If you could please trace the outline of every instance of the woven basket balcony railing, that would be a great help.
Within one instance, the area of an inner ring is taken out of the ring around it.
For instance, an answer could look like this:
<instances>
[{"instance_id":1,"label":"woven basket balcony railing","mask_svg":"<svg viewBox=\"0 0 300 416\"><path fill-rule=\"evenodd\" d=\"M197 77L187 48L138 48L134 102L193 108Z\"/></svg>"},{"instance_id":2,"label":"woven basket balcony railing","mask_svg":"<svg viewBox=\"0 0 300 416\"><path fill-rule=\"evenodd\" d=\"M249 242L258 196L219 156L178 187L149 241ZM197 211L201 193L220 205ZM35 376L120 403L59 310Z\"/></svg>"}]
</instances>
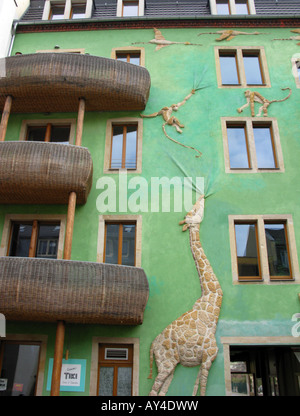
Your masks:
<instances>
[{"instance_id":1,"label":"woven basket balcony railing","mask_svg":"<svg viewBox=\"0 0 300 416\"><path fill-rule=\"evenodd\" d=\"M67 204L69 199L70 192L76 192L77 196L77 204L84 204L87 200L92 185L93 165L91 156L89 150L83 147L57 143L18 141L8 141L4 142L0 142L0 204Z\"/></svg>"},{"instance_id":2,"label":"woven basket balcony railing","mask_svg":"<svg viewBox=\"0 0 300 416\"><path fill-rule=\"evenodd\" d=\"M86 102L86 111L139 111L144 109L148 99L150 88L150 75L146 68L112 59L88 55L72 53L35 53L37 54L17 55L0 59L0 108L3 108L6 96L10 95L14 98L11 112L20 113L59 112L78 112L78 100L83 97Z\"/></svg>"},{"instance_id":3,"label":"woven basket balcony railing","mask_svg":"<svg viewBox=\"0 0 300 416\"><path fill-rule=\"evenodd\" d=\"M25 321L53 322L60 320L71 323L90 324L131 325L142 325L144 312L148 300L149 290L148 280L143 269L135 267L76 261L33 258L7 257L0 257L0 313L4 314L6 320Z\"/></svg>"}]
</instances>

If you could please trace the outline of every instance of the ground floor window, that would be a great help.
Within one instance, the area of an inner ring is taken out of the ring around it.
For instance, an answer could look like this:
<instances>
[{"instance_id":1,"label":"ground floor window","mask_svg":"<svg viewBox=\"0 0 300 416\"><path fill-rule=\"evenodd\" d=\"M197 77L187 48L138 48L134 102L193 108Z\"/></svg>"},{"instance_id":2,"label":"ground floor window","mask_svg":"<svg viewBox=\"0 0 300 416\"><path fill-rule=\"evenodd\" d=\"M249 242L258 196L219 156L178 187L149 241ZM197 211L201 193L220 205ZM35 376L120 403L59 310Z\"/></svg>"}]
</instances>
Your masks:
<instances>
[{"instance_id":1,"label":"ground floor window","mask_svg":"<svg viewBox=\"0 0 300 416\"><path fill-rule=\"evenodd\" d=\"M244 340L241 338L229 338L227 343L225 337L222 342L224 347L225 380L226 384L227 395L240 396L300 396L300 344L297 344L294 337L284 337L281 345L281 338L277 337L272 341L270 338L252 339L250 337ZM284 344L285 338L290 338L292 342L288 345Z\"/></svg>"},{"instance_id":2,"label":"ground floor window","mask_svg":"<svg viewBox=\"0 0 300 416\"><path fill-rule=\"evenodd\" d=\"M36 396L37 379L39 364L40 351L41 347L40 343L36 343L11 341L2 341L0 345L0 396Z\"/></svg>"},{"instance_id":3,"label":"ground floor window","mask_svg":"<svg viewBox=\"0 0 300 416\"><path fill-rule=\"evenodd\" d=\"M133 359L133 345L127 344L99 344L99 354L98 377L98 396L132 396L132 381Z\"/></svg>"}]
</instances>

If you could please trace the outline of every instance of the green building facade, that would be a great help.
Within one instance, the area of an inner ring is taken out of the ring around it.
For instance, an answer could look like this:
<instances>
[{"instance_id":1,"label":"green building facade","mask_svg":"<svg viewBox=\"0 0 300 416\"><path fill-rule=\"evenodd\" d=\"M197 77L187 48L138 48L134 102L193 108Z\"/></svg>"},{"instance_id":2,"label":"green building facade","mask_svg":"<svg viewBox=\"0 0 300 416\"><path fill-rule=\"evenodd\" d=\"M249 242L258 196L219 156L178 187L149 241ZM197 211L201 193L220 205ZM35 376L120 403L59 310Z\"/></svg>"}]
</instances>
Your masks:
<instances>
[{"instance_id":1,"label":"green building facade","mask_svg":"<svg viewBox=\"0 0 300 416\"><path fill-rule=\"evenodd\" d=\"M15 34L9 59L18 59L16 69L30 53L33 64L20 70L5 71L0 81L1 109L9 93L7 84L14 85L14 91L27 87L28 109L16 106L22 99L12 92L12 103L4 143L44 140L48 125L53 130L50 141L68 142L75 147L78 111L58 111L63 94L51 76L57 56L64 57L62 73L68 67L76 85L92 82L99 75L91 67L73 74L70 62L79 58L78 69L85 59L97 57L124 61L130 78L133 65L145 68L152 82L144 103L136 109L120 105L116 111L105 108L106 94L97 98L99 109L89 111L89 97L86 101L81 147L87 149L92 159L92 184L85 201L76 205L70 260L63 260L64 237L68 232L68 203L37 202L47 190L32 203L20 176L19 183L10 182L3 167L1 196L9 182L16 191L18 201L0 200L1 271L0 278L0 311L6 319L6 334L0 340L1 395L50 395L52 370L57 334L56 318L39 320L39 299L32 301L31 319L22 317L24 288L20 282L26 266L15 271L2 262L7 257L22 257L31 243L35 220L40 228L35 256L89 265L113 262L142 270L146 274L145 293L136 296L146 298L137 322L124 322L118 316L114 322L101 323L57 318L64 323L62 396L111 396L115 379L114 394L149 396L159 368L153 363L153 377L149 380L151 343L174 321L186 328L180 334L174 326L161 337L158 353L164 356L162 373L175 368L174 376L165 394L172 396L192 396L201 359L183 360L189 353L215 357L215 346L198 340L216 323L215 336L218 352L208 373L206 396L247 395L300 395L299 268L300 241L299 172L300 37L300 7L294 2L281 2L276 10L275 1L231 2L231 15L218 13L218 2L197 1L159 2L145 0L141 16L116 16L117 2L92 2L91 14L52 20L45 17L45 8L50 6L54 17L56 7L70 2L33 1L22 19L14 25ZM193 255L189 231L183 232L182 220L203 193L205 200L204 217L200 219L200 242L223 292L221 308L205 315L208 320L201 323L187 314L188 323L177 318L189 311L197 311L193 304L201 297L198 260ZM67 280L59 290L48 282L46 299L52 304L66 292L67 300L72 299L72 282ZM35 78L41 69L38 58L49 54L44 87L38 86ZM93 308L83 291L74 295L74 310ZM136 298L131 299L130 282L126 293L118 294L128 309L135 307ZM114 97L117 101L127 77L120 79L116 68ZM41 262L35 293L43 293L43 277L46 273ZM13 150L2 147L1 165ZM90 1L73 3L74 12L84 4L90 7ZM259 115L264 99L274 101ZM60 95L55 106L48 108L46 102L55 101L55 94ZM12 158L11 172L18 168L18 159ZM64 78L64 82L72 88L73 79ZM254 116L250 101L255 98L263 102L254 102ZM61 175L69 175L62 162ZM237 13L246 3L248 12ZM159 46L165 39L170 43Z\"/></svg>"}]
</instances>

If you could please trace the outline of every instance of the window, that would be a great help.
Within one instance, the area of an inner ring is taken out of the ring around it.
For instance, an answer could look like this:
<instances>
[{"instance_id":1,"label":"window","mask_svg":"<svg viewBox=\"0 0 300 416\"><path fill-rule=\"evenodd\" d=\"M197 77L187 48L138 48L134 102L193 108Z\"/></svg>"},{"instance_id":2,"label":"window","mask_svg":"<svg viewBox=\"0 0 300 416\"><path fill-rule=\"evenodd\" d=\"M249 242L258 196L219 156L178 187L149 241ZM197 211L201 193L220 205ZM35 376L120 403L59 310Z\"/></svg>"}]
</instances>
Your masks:
<instances>
[{"instance_id":1,"label":"window","mask_svg":"<svg viewBox=\"0 0 300 416\"><path fill-rule=\"evenodd\" d=\"M129 0L117 0L117 17L130 17L143 16L144 14L144 0L135 0L137 1Z\"/></svg>"},{"instance_id":2,"label":"window","mask_svg":"<svg viewBox=\"0 0 300 416\"><path fill-rule=\"evenodd\" d=\"M53 142L65 144L72 144L74 141L76 125L76 119L63 119L59 120L55 119L49 119L47 120L43 119L41 120L23 120L21 129L20 134L20 140L37 141Z\"/></svg>"},{"instance_id":3,"label":"window","mask_svg":"<svg viewBox=\"0 0 300 416\"><path fill-rule=\"evenodd\" d=\"M229 47L215 47L216 60L217 64L217 71L218 87L245 87L258 86L263 87L270 86L269 76L266 61L264 50L263 48L238 47L233 49Z\"/></svg>"},{"instance_id":4,"label":"window","mask_svg":"<svg viewBox=\"0 0 300 416\"><path fill-rule=\"evenodd\" d=\"M140 54L138 53L133 53L127 52L129 53L118 53L116 54L116 58L117 60L133 64L138 65L140 65Z\"/></svg>"},{"instance_id":5,"label":"window","mask_svg":"<svg viewBox=\"0 0 300 416\"><path fill-rule=\"evenodd\" d=\"M93 4L93 0L67 0L63 1L51 0L46 0L44 4L44 8L43 13L42 20L51 20L72 19L76 19L87 18L91 17L92 13Z\"/></svg>"},{"instance_id":6,"label":"window","mask_svg":"<svg viewBox=\"0 0 300 416\"><path fill-rule=\"evenodd\" d=\"M141 267L141 239L142 217L139 215L128 215L124 216L112 215L104 215L99 218L98 252L97 261L113 264L119 264L131 266Z\"/></svg>"},{"instance_id":7,"label":"window","mask_svg":"<svg viewBox=\"0 0 300 416\"><path fill-rule=\"evenodd\" d=\"M243 15L254 14L256 13L255 8L254 0L210 0L210 7L212 15Z\"/></svg>"},{"instance_id":8,"label":"window","mask_svg":"<svg viewBox=\"0 0 300 416\"><path fill-rule=\"evenodd\" d=\"M58 252L58 245L60 230L60 222L53 223L35 221L29 222L12 222L11 229L10 244L8 252L8 256L25 257L50 258L56 259Z\"/></svg>"},{"instance_id":9,"label":"window","mask_svg":"<svg viewBox=\"0 0 300 416\"><path fill-rule=\"evenodd\" d=\"M123 5L122 16L138 16L138 1L127 1L123 0Z\"/></svg>"},{"instance_id":10,"label":"window","mask_svg":"<svg viewBox=\"0 0 300 416\"><path fill-rule=\"evenodd\" d=\"M221 118L223 137L225 164L225 171L228 173L255 173L265 171L271 172L278 171L284 171L284 167L277 123L276 119L266 118L262 121L258 118Z\"/></svg>"},{"instance_id":11,"label":"window","mask_svg":"<svg viewBox=\"0 0 300 416\"><path fill-rule=\"evenodd\" d=\"M132 396L133 366L133 345L127 344L99 344L98 382L98 386L97 390L99 396Z\"/></svg>"},{"instance_id":12,"label":"window","mask_svg":"<svg viewBox=\"0 0 300 416\"><path fill-rule=\"evenodd\" d=\"M32 257L54 259L61 259L63 256L63 250L66 220L64 215L38 215L25 214L21 215L13 214L8 214L5 218L0 251L0 256Z\"/></svg>"},{"instance_id":13,"label":"window","mask_svg":"<svg viewBox=\"0 0 300 416\"><path fill-rule=\"evenodd\" d=\"M107 121L105 157L104 164L104 173L117 173L121 169L127 169L135 173L141 173L142 163L142 119L130 118L126 118L122 119L112 119Z\"/></svg>"},{"instance_id":14,"label":"window","mask_svg":"<svg viewBox=\"0 0 300 416\"><path fill-rule=\"evenodd\" d=\"M221 337L224 353L225 381L226 394L232 396L300 396L300 386L299 379L300 369L299 356L300 352L297 337L256 337Z\"/></svg>"},{"instance_id":15,"label":"window","mask_svg":"<svg viewBox=\"0 0 300 416\"><path fill-rule=\"evenodd\" d=\"M90 377L90 396L127 395L138 396L139 392L139 338L97 337L92 337L92 344L91 368Z\"/></svg>"},{"instance_id":16,"label":"window","mask_svg":"<svg viewBox=\"0 0 300 416\"><path fill-rule=\"evenodd\" d=\"M145 66L145 49L142 47L138 48L134 47L122 47L118 48L113 48L111 53L111 57L112 59L116 59L121 61L131 63L136 65Z\"/></svg>"},{"instance_id":17,"label":"window","mask_svg":"<svg viewBox=\"0 0 300 416\"><path fill-rule=\"evenodd\" d=\"M81 4L72 3L71 13L70 18L73 19L78 19L85 18L86 16L86 5L85 3Z\"/></svg>"},{"instance_id":18,"label":"window","mask_svg":"<svg viewBox=\"0 0 300 416\"><path fill-rule=\"evenodd\" d=\"M290 216L262 215L264 216L229 216L230 234L231 241L233 277L235 282L255 281L269 283L282 281L299 281L299 271L292 221Z\"/></svg>"},{"instance_id":19,"label":"window","mask_svg":"<svg viewBox=\"0 0 300 416\"><path fill-rule=\"evenodd\" d=\"M42 396L44 373L44 367L46 360L46 352L47 336L24 334L20 335L8 334L5 339L0 341L0 376L1 382L0 397L5 396Z\"/></svg>"},{"instance_id":20,"label":"window","mask_svg":"<svg viewBox=\"0 0 300 416\"><path fill-rule=\"evenodd\" d=\"M65 17L64 13L65 9L65 4L53 4L51 7L50 11L49 20L57 20L64 19Z\"/></svg>"},{"instance_id":21,"label":"window","mask_svg":"<svg viewBox=\"0 0 300 416\"><path fill-rule=\"evenodd\" d=\"M116 124L112 126L112 145L111 152L110 169L136 169L137 142L137 124L133 124L123 125Z\"/></svg>"},{"instance_id":22,"label":"window","mask_svg":"<svg viewBox=\"0 0 300 416\"><path fill-rule=\"evenodd\" d=\"M129 266L135 266L135 251L136 229L136 224L131 222L124 223L119 222L115 223L106 222L105 227L105 245L104 258L105 263L126 265Z\"/></svg>"}]
</instances>

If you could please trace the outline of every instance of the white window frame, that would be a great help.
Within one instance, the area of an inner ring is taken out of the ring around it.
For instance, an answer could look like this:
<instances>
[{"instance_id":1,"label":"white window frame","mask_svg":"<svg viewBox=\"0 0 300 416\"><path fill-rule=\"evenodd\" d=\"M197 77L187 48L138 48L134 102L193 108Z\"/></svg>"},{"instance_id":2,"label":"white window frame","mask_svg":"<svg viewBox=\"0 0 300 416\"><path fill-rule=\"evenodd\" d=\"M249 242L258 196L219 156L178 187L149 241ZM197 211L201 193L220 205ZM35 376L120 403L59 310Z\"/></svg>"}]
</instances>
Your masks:
<instances>
[{"instance_id":1,"label":"white window frame","mask_svg":"<svg viewBox=\"0 0 300 416\"><path fill-rule=\"evenodd\" d=\"M232 274L233 284L243 285L246 284L264 284L271 285L282 284L286 285L291 284L300 284L300 279L299 266L292 215L277 214L272 214L268 215L229 215L229 232L231 255ZM260 280L248 279L250 280L239 280L238 270L237 253L235 229L235 222L249 222L255 221L257 225L258 242L257 247L258 253L260 260L260 268L261 276ZM270 279L267 248L264 224L265 221L280 221L285 222L286 226L287 240L287 244L289 249L291 274L291 279Z\"/></svg>"},{"instance_id":2,"label":"white window frame","mask_svg":"<svg viewBox=\"0 0 300 416\"><path fill-rule=\"evenodd\" d=\"M92 16L93 0L66 0L62 1L56 0L46 0L44 6L42 20L49 20L50 12L51 10L51 6L58 4L65 4L64 13L64 19L67 20L72 20L70 16L72 7L72 4L76 4L77 3L81 4L85 2L86 3L85 18L89 18Z\"/></svg>"},{"instance_id":3,"label":"white window frame","mask_svg":"<svg viewBox=\"0 0 300 416\"><path fill-rule=\"evenodd\" d=\"M248 0L248 4L249 14L251 15L255 15L256 13L255 4L254 0ZM216 0L209 0L210 2L210 6L211 14L214 15L218 15L217 10ZM235 0L229 0L230 14L232 15L236 15L236 11Z\"/></svg>"},{"instance_id":4,"label":"white window frame","mask_svg":"<svg viewBox=\"0 0 300 416\"><path fill-rule=\"evenodd\" d=\"M138 16L144 16L144 12L145 0L137 0L138 2ZM123 0L118 0L117 3L117 17L123 17L122 13L123 11Z\"/></svg>"}]
</instances>

